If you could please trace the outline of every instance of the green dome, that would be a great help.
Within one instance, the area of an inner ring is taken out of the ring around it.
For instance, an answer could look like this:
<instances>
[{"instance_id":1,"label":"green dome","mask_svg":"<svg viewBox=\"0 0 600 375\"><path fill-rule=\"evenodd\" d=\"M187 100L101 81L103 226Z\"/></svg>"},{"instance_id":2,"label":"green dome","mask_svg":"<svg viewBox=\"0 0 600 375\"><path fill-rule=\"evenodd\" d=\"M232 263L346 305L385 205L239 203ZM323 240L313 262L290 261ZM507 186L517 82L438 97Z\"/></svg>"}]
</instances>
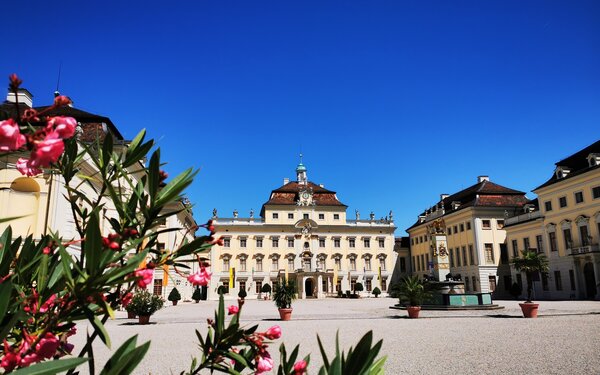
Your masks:
<instances>
[{"instance_id":1,"label":"green dome","mask_svg":"<svg viewBox=\"0 0 600 375\"><path fill-rule=\"evenodd\" d=\"M307 170L305 166L301 163L297 165L296 171L299 172L305 171Z\"/></svg>"}]
</instances>

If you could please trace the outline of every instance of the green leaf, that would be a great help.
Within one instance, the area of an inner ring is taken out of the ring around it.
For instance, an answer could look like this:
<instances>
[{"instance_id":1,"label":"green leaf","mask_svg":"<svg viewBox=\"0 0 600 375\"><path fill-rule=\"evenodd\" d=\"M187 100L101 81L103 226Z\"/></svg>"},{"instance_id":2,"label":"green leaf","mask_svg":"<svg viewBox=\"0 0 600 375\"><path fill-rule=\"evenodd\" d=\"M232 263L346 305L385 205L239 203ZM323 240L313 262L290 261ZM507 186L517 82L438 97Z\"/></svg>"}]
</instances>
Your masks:
<instances>
[{"instance_id":1,"label":"green leaf","mask_svg":"<svg viewBox=\"0 0 600 375\"><path fill-rule=\"evenodd\" d=\"M72 369L88 361L87 358L77 358L70 358L54 360L44 362L33 365L32 366L20 369L11 374L18 375L45 375L56 374L67 370Z\"/></svg>"},{"instance_id":2,"label":"green leaf","mask_svg":"<svg viewBox=\"0 0 600 375\"><path fill-rule=\"evenodd\" d=\"M85 240L82 244L86 260L86 264L85 266L86 270L90 276L96 275L98 273L104 271L100 267L100 260L103 250L98 215L97 211L93 211L87 223L87 228L85 236Z\"/></svg>"},{"instance_id":3,"label":"green leaf","mask_svg":"<svg viewBox=\"0 0 600 375\"><path fill-rule=\"evenodd\" d=\"M6 313L8 309L9 302L11 301L11 296L13 288L12 281L9 279L4 281L4 282L0 284L0 322L2 322Z\"/></svg>"},{"instance_id":4,"label":"green leaf","mask_svg":"<svg viewBox=\"0 0 600 375\"><path fill-rule=\"evenodd\" d=\"M97 331L100 338L105 344L110 350L111 344L110 338L106 329L102 323L98 318L98 317L94 315L95 316L88 316L88 319L91 323L95 329Z\"/></svg>"},{"instance_id":5,"label":"green leaf","mask_svg":"<svg viewBox=\"0 0 600 375\"><path fill-rule=\"evenodd\" d=\"M0 218L0 223L7 222L14 220L15 220L29 216L31 215L23 215L21 216L16 216L4 218Z\"/></svg>"},{"instance_id":6,"label":"green leaf","mask_svg":"<svg viewBox=\"0 0 600 375\"><path fill-rule=\"evenodd\" d=\"M183 191L187 187L193 182L193 178L197 173L197 171L193 172L191 168L181 173L171 181L163 188L161 189L156 201L156 205L162 206L178 197Z\"/></svg>"},{"instance_id":7,"label":"green leaf","mask_svg":"<svg viewBox=\"0 0 600 375\"><path fill-rule=\"evenodd\" d=\"M38 290L42 292L45 288L47 282L48 272L49 260L49 256L45 254L41 254L41 261L39 265L38 266L37 282Z\"/></svg>"},{"instance_id":8,"label":"green leaf","mask_svg":"<svg viewBox=\"0 0 600 375\"><path fill-rule=\"evenodd\" d=\"M150 341L136 348L138 335L135 335L127 340L124 344L121 345L105 365L100 375L123 375L130 374L141 361L149 348Z\"/></svg>"},{"instance_id":9,"label":"green leaf","mask_svg":"<svg viewBox=\"0 0 600 375\"><path fill-rule=\"evenodd\" d=\"M327 370L330 366L329 361L323 345L319 335L317 335L317 339L322 358L323 360L324 366Z\"/></svg>"}]
</instances>

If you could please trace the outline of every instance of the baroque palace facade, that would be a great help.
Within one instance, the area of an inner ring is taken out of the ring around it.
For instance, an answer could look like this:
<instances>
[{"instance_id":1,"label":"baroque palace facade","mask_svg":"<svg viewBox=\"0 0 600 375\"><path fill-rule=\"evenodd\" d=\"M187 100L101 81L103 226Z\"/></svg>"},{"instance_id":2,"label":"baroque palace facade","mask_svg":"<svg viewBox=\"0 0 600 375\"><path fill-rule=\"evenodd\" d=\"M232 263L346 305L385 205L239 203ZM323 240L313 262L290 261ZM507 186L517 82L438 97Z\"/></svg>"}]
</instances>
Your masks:
<instances>
[{"instance_id":1,"label":"baroque palace facade","mask_svg":"<svg viewBox=\"0 0 600 375\"><path fill-rule=\"evenodd\" d=\"M347 206L339 201L335 192L307 180L307 168L301 162L296 169L297 181L284 180L284 185L272 191L268 200L262 207L259 218L255 218L251 210L249 218L240 218L235 210L232 218L221 218L213 210L213 222L217 236L223 236L225 246L212 248L210 257L211 269L213 273L209 290L209 299L218 299L218 286L225 286L227 298L236 298L240 290L245 289L249 298L258 298L264 284L272 286L284 275L297 284L299 298L321 298L352 290L358 281L364 285L364 295L368 295L375 287L379 287L385 295L392 279L394 267L397 261L397 254L394 250L395 243L392 211L387 218L376 219L373 213L366 219L361 220L357 211L355 220L348 220L346 212Z\"/></svg>"},{"instance_id":2,"label":"baroque palace facade","mask_svg":"<svg viewBox=\"0 0 600 375\"><path fill-rule=\"evenodd\" d=\"M440 271L434 267L447 267L451 277L464 282L465 292L492 292L496 298L503 295L504 285L498 285L498 268L501 263L507 263L508 259L505 243L506 232L504 228L506 213L521 209L528 201L523 192L507 188L490 181L488 176L479 176L476 184L451 195L441 193L440 200L436 204L419 215L417 222L407 229L409 233L413 275L430 278ZM442 257L443 262L436 261Z\"/></svg>"},{"instance_id":3,"label":"baroque palace facade","mask_svg":"<svg viewBox=\"0 0 600 375\"><path fill-rule=\"evenodd\" d=\"M519 255L522 250L533 250L543 253L548 257L550 270L534 282L535 299L599 299L598 287L600 280L600 140L591 145L556 163L554 172L547 182L533 190L538 199L533 200L521 211L506 220L507 242L509 246L511 259ZM504 276L507 283L516 282L523 285L524 276L512 269Z\"/></svg>"}]
</instances>

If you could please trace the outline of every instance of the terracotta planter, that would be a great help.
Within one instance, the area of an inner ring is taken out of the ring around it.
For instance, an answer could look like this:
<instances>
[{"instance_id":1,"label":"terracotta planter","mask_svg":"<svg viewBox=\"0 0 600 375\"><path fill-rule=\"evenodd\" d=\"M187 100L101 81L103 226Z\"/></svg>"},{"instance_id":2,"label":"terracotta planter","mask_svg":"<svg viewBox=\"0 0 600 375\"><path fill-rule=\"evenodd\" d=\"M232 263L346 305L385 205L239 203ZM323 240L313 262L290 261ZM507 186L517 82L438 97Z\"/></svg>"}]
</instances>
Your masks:
<instances>
[{"instance_id":1,"label":"terracotta planter","mask_svg":"<svg viewBox=\"0 0 600 375\"><path fill-rule=\"evenodd\" d=\"M144 325L149 324L150 317L149 315L147 316L140 316L138 317L140 326L141 325Z\"/></svg>"},{"instance_id":2,"label":"terracotta planter","mask_svg":"<svg viewBox=\"0 0 600 375\"><path fill-rule=\"evenodd\" d=\"M173 300L175 301L172 301L173 306L176 306L178 304L178 300Z\"/></svg>"},{"instance_id":3,"label":"terracotta planter","mask_svg":"<svg viewBox=\"0 0 600 375\"><path fill-rule=\"evenodd\" d=\"M408 317L412 319L415 319L419 317L419 315L421 308L420 306L408 306L407 309L408 313Z\"/></svg>"},{"instance_id":4,"label":"terracotta planter","mask_svg":"<svg viewBox=\"0 0 600 375\"><path fill-rule=\"evenodd\" d=\"M134 319L136 318L136 314L132 312L127 312L127 318L130 319Z\"/></svg>"},{"instance_id":5,"label":"terracotta planter","mask_svg":"<svg viewBox=\"0 0 600 375\"><path fill-rule=\"evenodd\" d=\"M533 303L529 303L525 302L527 303L521 303L519 304L522 310L522 311L524 318L537 318L539 304Z\"/></svg>"},{"instance_id":6,"label":"terracotta planter","mask_svg":"<svg viewBox=\"0 0 600 375\"><path fill-rule=\"evenodd\" d=\"M280 317L282 321L287 321L291 319L292 311L294 309L290 308L288 309L279 309L279 311Z\"/></svg>"}]
</instances>

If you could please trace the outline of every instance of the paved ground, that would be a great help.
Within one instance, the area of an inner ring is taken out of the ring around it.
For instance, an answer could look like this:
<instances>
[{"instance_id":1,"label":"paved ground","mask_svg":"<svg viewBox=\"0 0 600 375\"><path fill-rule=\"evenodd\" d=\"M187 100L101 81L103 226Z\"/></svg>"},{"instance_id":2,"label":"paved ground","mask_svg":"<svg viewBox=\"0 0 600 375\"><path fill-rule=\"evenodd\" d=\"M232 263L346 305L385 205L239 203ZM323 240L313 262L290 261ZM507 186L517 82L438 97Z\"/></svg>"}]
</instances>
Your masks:
<instances>
[{"instance_id":1,"label":"paved ground","mask_svg":"<svg viewBox=\"0 0 600 375\"><path fill-rule=\"evenodd\" d=\"M376 338L384 340L382 354L387 355L386 374L520 374L524 373L545 374L600 374L600 301L542 301L538 319L523 319L516 301L494 301L506 309L489 311L423 311L419 320L405 319L406 311L388 309L397 301L393 299L371 298L358 300L336 299L294 301L293 321L277 322L278 314L272 301L247 300L241 320L249 325L258 323L265 330L272 325L279 324L284 332L283 340L289 349L300 343L302 356L312 351L311 373L315 373L320 360L316 339L316 334L333 349L337 330L343 347L353 346L366 331L373 330ZM150 326L140 326L127 319L124 312L117 312L117 319L106 324L115 349L126 339L135 334L139 335L141 341L152 340L151 348L135 374L176 374L189 368L191 356L199 356L194 329L206 333L206 318L213 316L217 303L209 300L200 304L186 303L167 307L152 316ZM109 358L109 352L100 343L95 350L98 364L102 364ZM85 326L81 326L73 342L80 349L85 339ZM278 355L278 343L271 353Z\"/></svg>"}]
</instances>

